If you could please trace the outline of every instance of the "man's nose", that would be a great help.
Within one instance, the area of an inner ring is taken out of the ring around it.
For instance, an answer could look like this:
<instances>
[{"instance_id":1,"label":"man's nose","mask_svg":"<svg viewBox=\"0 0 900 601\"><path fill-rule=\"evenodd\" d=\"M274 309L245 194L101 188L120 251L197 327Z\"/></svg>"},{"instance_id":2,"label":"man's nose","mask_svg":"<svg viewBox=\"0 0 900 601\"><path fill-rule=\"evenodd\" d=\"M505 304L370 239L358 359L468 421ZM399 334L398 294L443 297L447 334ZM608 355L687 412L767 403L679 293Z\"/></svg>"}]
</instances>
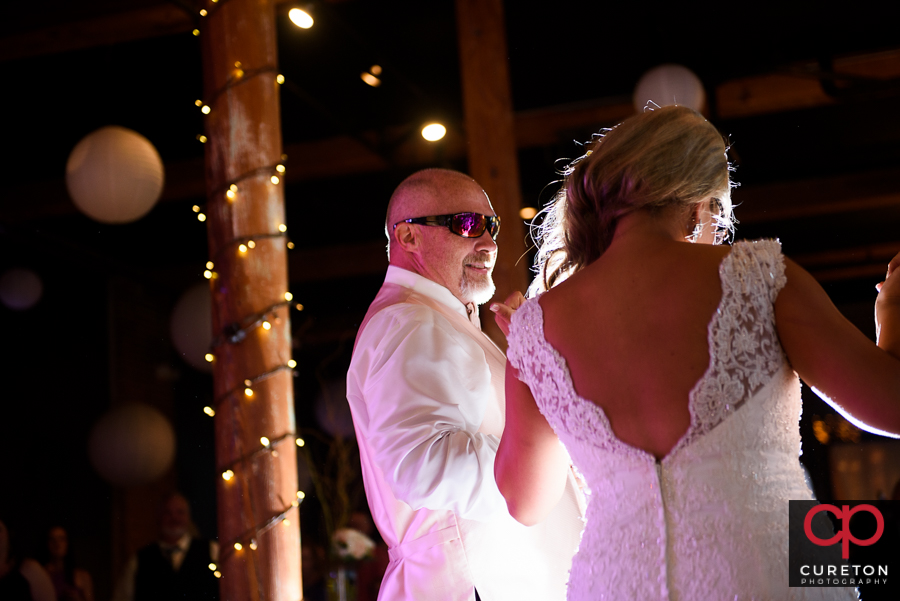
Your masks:
<instances>
[{"instance_id":1,"label":"man's nose","mask_svg":"<svg viewBox=\"0 0 900 601\"><path fill-rule=\"evenodd\" d=\"M487 252L496 252L498 247L496 241L491 237L490 232L486 229L484 233L476 239L475 248L476 251Z\"/></svg>"}]
</instances>

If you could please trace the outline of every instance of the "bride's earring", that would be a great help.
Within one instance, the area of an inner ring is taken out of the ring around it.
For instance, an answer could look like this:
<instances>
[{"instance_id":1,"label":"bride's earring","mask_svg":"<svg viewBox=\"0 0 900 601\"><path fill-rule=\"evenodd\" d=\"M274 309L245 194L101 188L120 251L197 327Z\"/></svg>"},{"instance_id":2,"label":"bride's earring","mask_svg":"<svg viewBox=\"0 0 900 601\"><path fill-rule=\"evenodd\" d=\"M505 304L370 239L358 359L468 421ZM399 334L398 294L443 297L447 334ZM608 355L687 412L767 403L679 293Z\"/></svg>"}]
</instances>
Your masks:
<instances>
[{"instance_id":1,"label":"bride's earring","mask_svg":"<svg viewBox=\"0 0 900 601\"><path fill-rule=\"evenodd\" d=\"M691 233L685 238L690 242L696 242L702 232L702 223L699 222L696 209L691 211L691 216L686 228L686 231Z\"/></svg>"}]
</instances>

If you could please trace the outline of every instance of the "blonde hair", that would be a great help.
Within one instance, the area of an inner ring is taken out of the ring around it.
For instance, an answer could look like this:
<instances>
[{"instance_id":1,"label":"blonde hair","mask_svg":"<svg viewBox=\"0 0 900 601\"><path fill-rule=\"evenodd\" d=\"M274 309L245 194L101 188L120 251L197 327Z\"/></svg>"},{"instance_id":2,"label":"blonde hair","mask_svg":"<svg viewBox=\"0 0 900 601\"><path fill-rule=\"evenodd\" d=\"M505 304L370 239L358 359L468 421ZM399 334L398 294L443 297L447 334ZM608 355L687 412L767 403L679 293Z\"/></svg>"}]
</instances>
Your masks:
<instances>
[{"instance_id":1,"label":"blonde hair","mask_svg":"<svg viewBox=\"0 0 900 601\"><path fill-rule=\"evenodd\" d=\"M535 239L539 249L535 262L536 277L529 288L528 296L547 290L599 258L611 243L619 218L634 211L643 210L657 211L682 206L685 211L709 198L716 200L719 207L712 207L719 231L717 241L722 242L733 229L734 220L730 195L731 185L726 140L702 115L687 107L668 106L645 111L598 135L586 154L570 162L563 170L563 185L549 206L542 211L543 221L536 229Z\"/></svg>"}]
</instances>

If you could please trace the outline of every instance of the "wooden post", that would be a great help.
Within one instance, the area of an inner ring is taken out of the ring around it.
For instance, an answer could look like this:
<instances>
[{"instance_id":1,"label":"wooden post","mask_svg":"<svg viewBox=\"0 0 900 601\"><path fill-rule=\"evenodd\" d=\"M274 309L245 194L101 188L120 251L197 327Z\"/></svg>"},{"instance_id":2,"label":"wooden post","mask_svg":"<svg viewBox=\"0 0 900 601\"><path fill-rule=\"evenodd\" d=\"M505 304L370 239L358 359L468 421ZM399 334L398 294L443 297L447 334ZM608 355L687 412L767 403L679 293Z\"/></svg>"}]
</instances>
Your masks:
<instances>
[{"instance_id":1,"label":"wooden post","mask_svg":"<svg viewBox=\"0 0 900 601\"><path fill-rule=\"evenodd\" d=\"M206 124L206 169L209 247L212 266L216 455L219 472L233 471L230 479L219 478L217 496L222 600L228 601L297 601L301 600L299 511L291 505L297 501L297 473L292 381L289 309L285 302L288 289L286 239L280 229L285 222L283 186L277 167L282 161L274 0L232 0L207 4L208 16L201 22L204 74L204 101L210 108Z\"/></svg>"},{"instance_id":2,"label":"wooden post","mask_svg":"<svg viewBox=\"0 0 900 601\"><path fill-rule=\"evenodd\" d=\"M497 290L494 299L502 301L515 290L523 292L530 281L525 241L527 233L519 213L521 206L521 194L512 105L502 0L456 0L456 8L466 134L468 149L469 174L484 187L502 224L498 242L498 259L493 275ZM483 320L486 332L502 348L506 348L505 338L490 316Z\"/></svg>"}]
</instances>

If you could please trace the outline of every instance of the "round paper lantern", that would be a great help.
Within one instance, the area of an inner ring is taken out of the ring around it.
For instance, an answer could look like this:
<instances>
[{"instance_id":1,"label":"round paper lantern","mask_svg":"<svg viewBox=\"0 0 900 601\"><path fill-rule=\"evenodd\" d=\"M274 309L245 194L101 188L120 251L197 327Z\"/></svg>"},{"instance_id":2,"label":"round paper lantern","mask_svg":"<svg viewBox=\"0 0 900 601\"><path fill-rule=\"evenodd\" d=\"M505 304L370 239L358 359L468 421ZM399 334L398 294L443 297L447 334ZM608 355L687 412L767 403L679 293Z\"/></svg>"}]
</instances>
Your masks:
<instances>
[{"instance_id":1,"label":"round paper lantern","mask_svg":"<svg viewBox=\"0 0 900 601\"><path fill-rule=\"evenodd\" d=\"M346 396L346 381L342 379L336 379L325 382L321 391L315 402L315 416L321 428L333 436L348 438L353 437L355 432L353 424L351 411Z\"/></svg>"},{"instance_id":2,"label":"round paper lantern","mask_svg":"<svg viewBox=\"0 0 900 601\"><path fill-rule=\"evenodd\" d=\"M148 213L160 196L164 181L163 165L158 153L150 141L136 132L119 126L107 126L93 132L81 140L71 152L66 167L66 182L69 193L78 209L96 221L113 224L130 222L138 219Z\"/></svg>"},{"instance_id":3,"label":"round paper lantern","mask_svg":"<svg viewBox=\"0 0 900 601\"><path fill-rule=\"evenodd\" d=\"M686 106L700 112L705 102L705 92L701 81L693 72L684 66L672 64L664 64L647 71L639 80L634 91L633 102L637 111L642 112L646 106L650 106L654 103L659 106L676 105Z\"/></svg>"},{"instance_id":4,"label":"round paper lantern","mask_svg":"<svg viewBox=\"0 0 900 601\"><path fill-rule=\"evenodd\" d=\"M10 309L19 311L29 309L37 303L42 295L42 283L38 275L31 270L20 268L8 270L0 279L0 301Z\"/></svg>"},{"instance_id":5,"label":"round paper lantern","mask_svg":"<svg viewBox=\"0 0 900 601\"><path fill-rule=\"evenodd\" d=\"M212 371L212 364L206 361L205 356L209 351L212 339L211 296L208 284L204 282L195 285L184 292L174 307L170 320L170 333L174 344L179 354L188 364L197 369L208 373Z\"/></svg>"},{"instance_id":6,"label":"round paper lantern","mask_svg":"<svg viewBox=\"0 0 900 601\"><path fill-rule=\"evenodd\" d=\"M94 467L101 476L112 484L127 486L149 483L160 477L171 467L175 454L175 435L171 425L164 415L154 408L144 404L132 403L115 408L102 417L93 427L89 441L89 456Z\"/></svg>"}]
</instances>

